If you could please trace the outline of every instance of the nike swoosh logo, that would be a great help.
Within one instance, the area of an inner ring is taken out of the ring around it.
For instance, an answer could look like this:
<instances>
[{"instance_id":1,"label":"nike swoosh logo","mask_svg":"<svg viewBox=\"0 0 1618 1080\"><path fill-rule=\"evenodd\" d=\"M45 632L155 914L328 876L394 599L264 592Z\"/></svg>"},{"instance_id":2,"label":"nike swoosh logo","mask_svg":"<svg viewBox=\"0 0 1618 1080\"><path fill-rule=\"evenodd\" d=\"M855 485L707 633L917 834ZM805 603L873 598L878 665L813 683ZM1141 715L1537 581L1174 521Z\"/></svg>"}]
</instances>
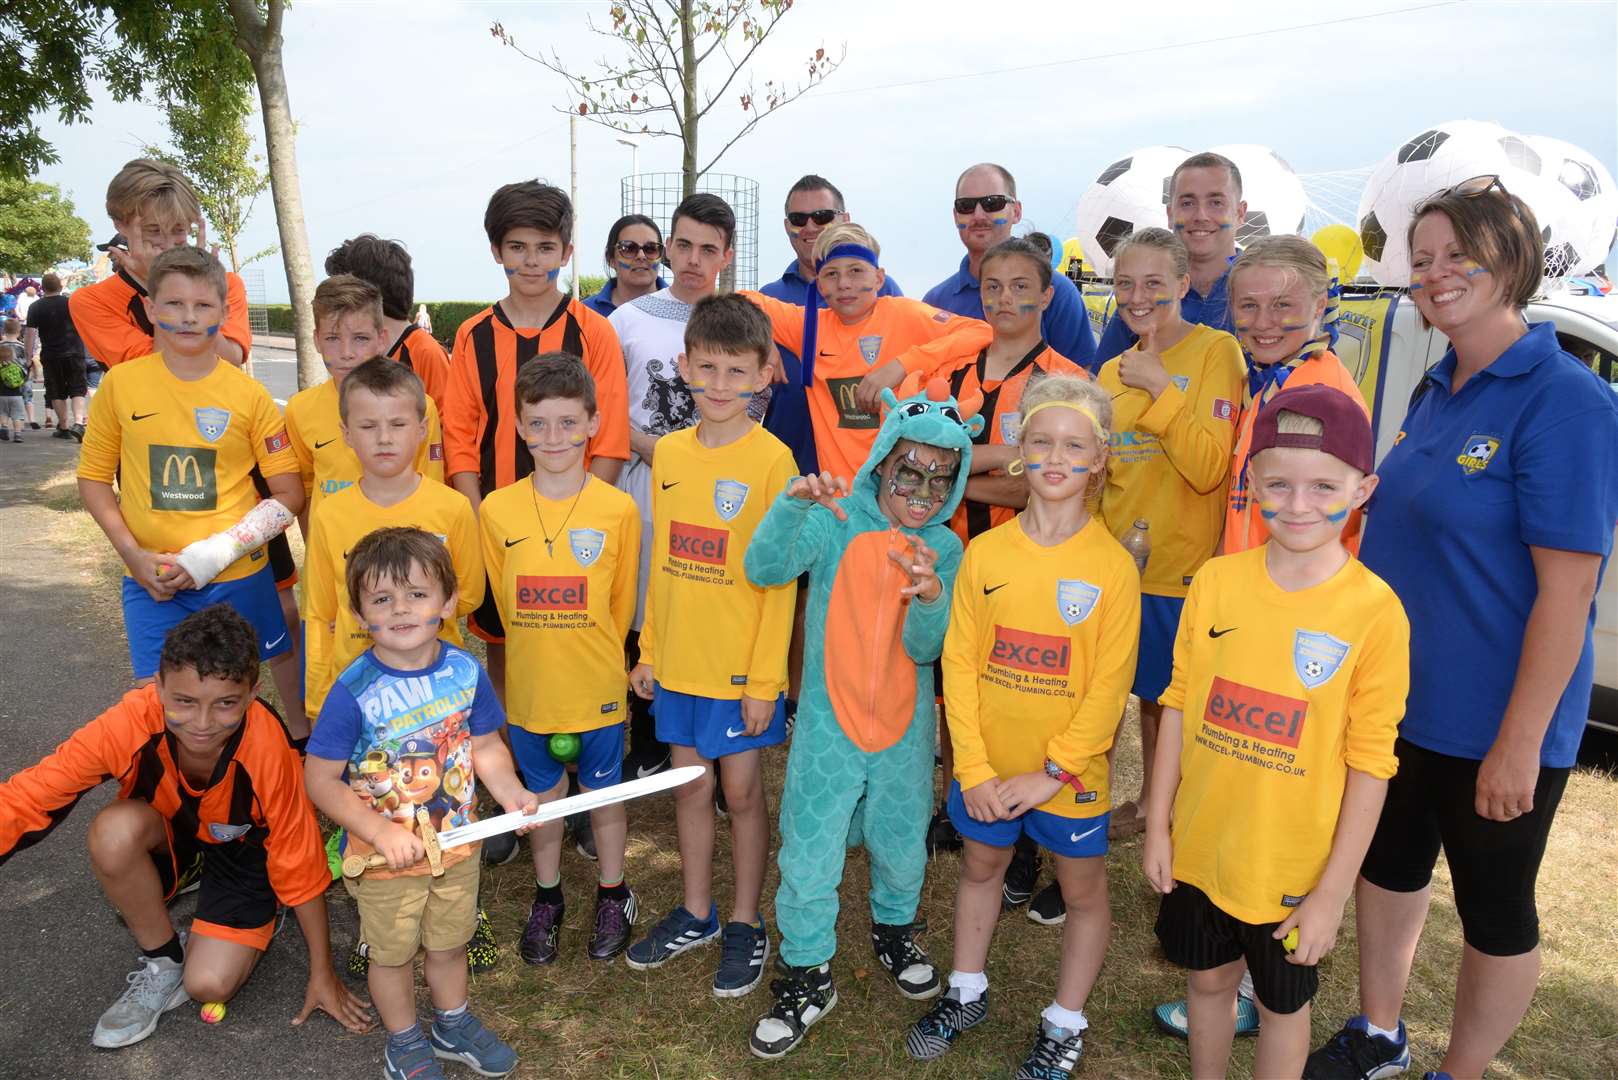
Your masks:
<instances>
[{"instance_id":1,"label":"nike swoosh logo","mask_svg":"<svg viewBox=\"0 0 1618 1080\"><path fill-rule=\"evenodd\" d=\"M1211 625L1208 631L1208 636L1212 639L1217 639L1233 631L1238 628L1233 627L1222 630L1217 630Z\"/></svg>"},{"instance_id":2,"label":"nike swoosh logo","mask_svg":"<svg viewBox=\"0 0 1618 1080\"><path fill-rule=\"evenodd\" d=\"M515 540L507 539L504 542L504 546L508 549L530 538L526 536Z\"/></svg>"},{"instance_id":3,"label":"nike swoosh logo","mask_svg":"<svg viewBox=\"0 0 1618 1080\"><path fill-rule=\"evenodd\" d=\"M327 445L329 445L336 440L334 439L323 441L325 442L318 441L314 443L314 449L317 451Z\"/></svg>"},{"instance_id":4,"label":"nike swoosh logo","mask_svg":"<svg viewBox=\"0 0 1618 1080\"><path fill-rule=\"evenodd\" d=\"M742 736L746 731L745 727L735 729L727 728L726 731L726 736L730 738L734 738Z\"/></svg>"},{"instance_id":5,"label":"nike swoosh logo","mask_svg":"<svg viewBox=\"0 0 1618 1080\"><path fill-rule=\"evenodd\" d=\"M604 771L597 771L593 773L594 778L599 779L609 778L613 772L610 768Z\"/></svg>"},{"instance_id":6,"label":"nike swoosh logo","mask_svg":"<svg viewBox=\"0 0 1618 1080\"><path fill-rule=\"evenodd\" d=\"M983 588L983 595L988 596L1002 588L1004 588L1007 583L1002 583L993 587L985 585Z\"/></svg>"},{"instance_id":7,"label":"nike swoosh logo","mask_svg":"<svg viewBox=\"0 0 1618 1080\"><path fill-rule=\"evenodd\" d=\"M1070 843L1076 843L1091 835L1100 829L1102 825L1098 824L1083 833L1077 834L1070 834Z\"/></svg>"},{"instance_id":8,"label":"nike swoosh logo","mask_svg":"<svg viewBox=\"0 0 1618 1080\"><path fill-rule=\"evenodd\" d=\"M284 632L276 638L270 641L264 643L263 648L267 650L276 646L286 639L287 635L286 631L282 631Z\"/></svg>"},{"instance_id":9,"label":"nike swoosh logo","mask_svg":"<svg viewBox=\"0 0 1618 1080\"><path fill-rule=\"evenodd\" d=\"M637 779L643 779L656 774L660 770L656 766L649 768L642 766L637 766L636 771Z\"/></svg>"},{"instance_id":10,"label":"nike swoosh logo","mask_svg":"<svg viewBox=\"0 0 1618 1080\"><path fill-rule=\"evenodd\" d=\"M661 482L661 490L667 490L677 485L681 482L678 481L674 482Z\"/></svg>"},{"instance_id":11,"label":"nike swoosh logo","mask_svg":"<svg viewBox=\"0 0 1618 1080\"><path fill-rule=\"evenodd\" d=\"M157 412L153 412L144 414L139 414L132 412L130 417L131 421L137 422L151 417L157 415Z\"/></svg>"}]
</instances>

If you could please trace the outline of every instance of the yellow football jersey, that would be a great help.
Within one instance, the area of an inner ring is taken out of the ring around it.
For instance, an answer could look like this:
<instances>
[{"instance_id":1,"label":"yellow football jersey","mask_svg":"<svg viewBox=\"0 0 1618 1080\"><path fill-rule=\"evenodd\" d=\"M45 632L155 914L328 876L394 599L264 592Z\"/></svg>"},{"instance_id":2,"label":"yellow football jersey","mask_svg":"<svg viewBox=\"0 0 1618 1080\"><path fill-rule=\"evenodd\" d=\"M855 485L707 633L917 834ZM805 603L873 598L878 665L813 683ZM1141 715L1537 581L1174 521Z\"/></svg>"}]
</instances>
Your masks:
<instances>
[{"instance_id":1,"label":"yellow football jersey","mask_svg":"<svg viewBox=\"0 0 1618 1080\"><path fill-rule=\"evenodd\" d=\"M1267 545L1208 561L1193 580L1180 621L1171 683L1160 700L1165 707L1182 710L1181 781L1174 800L1173 877L1202 889L1222 911L1248 923L1278 922L1316 886L1331 850L1348 769L1387 779L1397 770L1394 745L1409 685L1409 624L1399 599L1383 581L1352 557L1331 579L1310 588L1287 592L1273 582L1266 567Z\"/></svg>"},{"instance_id":2,"label":"yellow football jersey","mask_svg":"<svg viewBox=\"0 0 1618 1080\"><path fill-rule=\"evenodd\" d=\"M635 612L641 536L640 514L631 496L589 475L577 497L554 501L542 498L527 477L489 494L480 507L479 518L485 565L505 630L507 655L506 704L509 721L535 733L582 732L623 722L628 687L623 646Z\"/></svg>"},{"instance_id":3,"label":"yellow football jersey","mask_svg":"<svg viewBox=\"0 0 1618 1080\"><path fill-rule=\"evenodd\" d=\"M78 477L110 484L117 480L122 516L140 546L153 552L178 552L188 544L233 526L261 500L250 475L256 465L265 477L298 471L283 418L265 386L235 367L220 361L203 379L187 380L174 376L158 353L113 366L93 399L78 468ZM241 558L217 575L215 581L235 580L257 571L267 563L262 547Z\"/></svg>"},{"instance_id":4,"label":"yellow football jersey","mask_svg":"<svg viewBox=\"0 0 1618 1080\"><path fill-rule=\"evenodd\" d=\"M438 636L455 645L463 644L457 620L481 604L485 587L483 559L476 518L465 495L425 476L411 495L395 505L382 507L366 497L358 482L325 498L313 513L304 564L303 592L306 644L305 671L305 709L315 717L336 677L372 643L368 632L352 610L346 584L346 558L356 543L374 530L391 526L412 526L438 536L449 549L458 584L456 619L444 621Z\"/></svg>"},{"instance_id":5,"label":"yellow football jersey","mask_svg":"<svg viewBox=\"0 0 1618 1080\"><path fill-rule=\"evenodd\" d=\"M298 392L287 402L286 427L299 467L308 501L306 509L311 516L324 498L357 482L362 472L358 458L342 437L337 380L330 379L318 385ZM416 470L431 480L444 481L443 439L436 405L430 397L426 399L427 437L418 447L415 460Z\"/></svg>"},{"instance_id":6,"label":"yellow football jersey","mask_svg":"<svg viewBox=\"0 0 1618 1080\"><path fill-rule=\"evenodd\" d=\"M954 585L950 621L941 658L955 774L964 790L990 779L1043 770L1047 757L1081 780L1083 793L1066 786L1038 809L1067 818L1095 817L1111 809L1106 752L1110 748L1135 675L1140 619L1140 591L1134 561L1094 516L1072 538L1050 548L1037 544L1024 532L1020 516L983 534L969 544Z\"/></svg>"},{"instance_id":7,"label":"yellow football jersey","mask_svg":"<svg viewBox=\"0 0 1618 1080\"><path fill-rule=\"evenodd\" d=\"M1113 420L1105 485L1100 502L1101 514L1113 536L1122 537L1138 518L1150 523L1151 552L1142 580L1142 592L1158 596L1183 597L1197 569L1215 552L1224 520L1230 460L1245 381L1243 357L1235 337L1216 329L1195 324L1187 336L1160 355L1172 382L1155 401L1146 390L1127 388L1119 377L1119 357L1106 362L1096 380L1113 400Z\"/></svg>"},{"instance_id":8,"label":"yellow football jersey","mask_svg":"<svg viewBox=\"0 0 1618 1080\"><path fill-rule=\"evenodd\" d=\"M659 439L652 469L653 532L650 578L640 645L642 662L652 664L658 684L672 691L711 698L735 700L745 694L759 700L772 700L787 688L787 652L791 634L796 589L791 585L760 589L746 578L743 559L760 520L797 471L790 449L763 428L755 425L746 435L723 447L707 448L697 439L698 426L677 431Z\"/></svg>"}]
</instances>

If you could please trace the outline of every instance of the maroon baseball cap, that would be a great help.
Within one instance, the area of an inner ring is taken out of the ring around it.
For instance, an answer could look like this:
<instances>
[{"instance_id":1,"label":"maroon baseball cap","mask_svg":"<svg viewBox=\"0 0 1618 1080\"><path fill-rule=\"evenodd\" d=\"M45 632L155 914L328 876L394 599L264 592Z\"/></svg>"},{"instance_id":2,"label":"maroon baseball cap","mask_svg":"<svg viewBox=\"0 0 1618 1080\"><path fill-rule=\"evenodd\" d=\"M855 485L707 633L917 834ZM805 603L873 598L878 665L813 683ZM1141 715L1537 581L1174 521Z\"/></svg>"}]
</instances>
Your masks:
<instances>
[{"instance_id":1,"label":"maroon baseball cap","mask_svg":"<svg viewBox=\"0 0 1618 1080\"><path fill-rule=\"evenodd\" d=\"M1359 403L1341 391L1325 384L1312 384L1294 388L1284 388L1262 407L1255 421L1248 456L1256 456L1260 451L1277 447L1303 448L1320 450L1364 473L1374 472L1374 436L1368 419ZM1324 430L1320 434L1280 433L1277 429L1279 414L1284 411L1304 415L1320 421Z\"/></svg>"}]
</instances>

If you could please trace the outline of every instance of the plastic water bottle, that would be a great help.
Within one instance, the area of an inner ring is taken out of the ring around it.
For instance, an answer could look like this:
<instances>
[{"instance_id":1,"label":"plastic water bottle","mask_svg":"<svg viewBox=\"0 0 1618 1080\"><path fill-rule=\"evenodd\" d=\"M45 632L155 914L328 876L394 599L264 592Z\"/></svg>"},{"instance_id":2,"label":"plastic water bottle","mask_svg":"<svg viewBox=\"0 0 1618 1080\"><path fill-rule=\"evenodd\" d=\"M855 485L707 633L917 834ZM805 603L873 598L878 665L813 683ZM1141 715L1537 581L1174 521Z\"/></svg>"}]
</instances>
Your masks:
<instances>
[{"instance_id":1,"label":"plastic water bottle","mask_svg":"<svg viewBox=\"0 0 1618 1080\"><path fill-rule=\"evenodd\" d=\"M1120 542L1136 563L1140 573L1144 574L1151 553L1151 543L1149 533L1149 523L1144 519L1136 519L1131 527L1121 538Z\"/></svg>"}]
</instances>

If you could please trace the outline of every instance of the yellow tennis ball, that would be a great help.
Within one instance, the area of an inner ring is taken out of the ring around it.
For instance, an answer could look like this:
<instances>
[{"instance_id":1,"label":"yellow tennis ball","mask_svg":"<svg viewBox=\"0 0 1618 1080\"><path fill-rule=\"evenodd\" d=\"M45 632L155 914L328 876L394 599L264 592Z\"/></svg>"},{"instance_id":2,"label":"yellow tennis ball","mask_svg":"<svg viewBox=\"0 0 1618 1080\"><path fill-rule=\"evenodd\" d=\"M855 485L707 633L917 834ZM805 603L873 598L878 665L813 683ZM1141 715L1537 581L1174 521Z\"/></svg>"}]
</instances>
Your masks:
<instances>
[{"instance_id":1,"label":"yellow tennis ball","mask_svg":"<svg viewBox=\"0 0 1618 1080\"><path fill-rule=\"evenodd\" d=\"M200 1010L200 1019L205 1023L210 1025L220 1023L225 1017L227 1010L226 1004L222 1002L213 1002L203 1004Z\"/></svg>"},{"instance_id":2,"label":"yellow tennis ball","mask_svg":"<svg viewBox=\"0 0 1618 1080\"><path fill-rule=\"evenodd\" d=\"M1299 933L1297 927L1293 927L1283 939L1282 943L1285 949L1289 953L1293 952L1297 949L1299 942Z\"/></svg>"}]
</instances>

